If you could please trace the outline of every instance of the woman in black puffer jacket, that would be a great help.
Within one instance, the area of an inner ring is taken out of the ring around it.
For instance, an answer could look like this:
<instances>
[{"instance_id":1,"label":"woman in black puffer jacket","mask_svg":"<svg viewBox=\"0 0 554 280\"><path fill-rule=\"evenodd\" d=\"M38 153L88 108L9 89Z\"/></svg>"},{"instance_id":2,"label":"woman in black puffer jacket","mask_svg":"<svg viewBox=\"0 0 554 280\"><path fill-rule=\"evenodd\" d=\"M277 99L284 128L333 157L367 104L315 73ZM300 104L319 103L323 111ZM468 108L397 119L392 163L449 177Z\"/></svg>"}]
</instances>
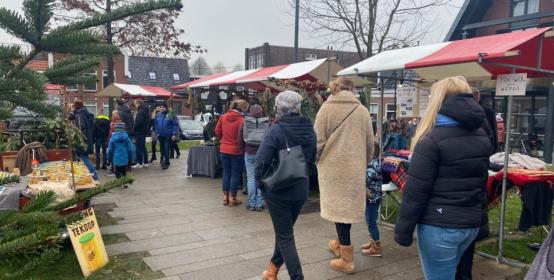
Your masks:
<instances>
[{"instance_id":1,"label":"woman in black puffer jacket","mask_svg":"<svg viewBox=\"0 0 554 280\"><path fill-rule=\"evenodd\" d=\"M442 80L434 84L431 90L431 99L425 115L419 125L415 136L412 141L412 156L398 221L395 227L395 241L403 246L410 246L413 241L413 234L417 227L418 244L423 270L426 280L455 280L456 266L464 252L478 234L479 228L483 223L484 210L481 205L488 174L488 166L491 143L482 127L485 117L485 113L481 106L476 102L471 94L471 88L463 78L451 77Z\"/></svg>"}]
</instances>

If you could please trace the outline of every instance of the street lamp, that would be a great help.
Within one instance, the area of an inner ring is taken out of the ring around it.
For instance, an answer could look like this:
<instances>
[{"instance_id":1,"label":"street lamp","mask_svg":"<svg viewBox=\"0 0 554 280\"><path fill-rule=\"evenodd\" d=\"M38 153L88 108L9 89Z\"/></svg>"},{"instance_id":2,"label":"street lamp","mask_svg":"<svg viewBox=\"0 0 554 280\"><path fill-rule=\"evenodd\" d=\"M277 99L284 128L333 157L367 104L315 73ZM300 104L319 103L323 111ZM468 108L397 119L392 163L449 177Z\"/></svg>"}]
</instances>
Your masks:
<instances>
[{"instance_id":1,"label":"street lamp","mask_svg":"<svg viewBox=\"0 0 554 280\"><path fill-rule=\"evenodd\" d=\"M298 47L299 27L299 10L300 12L299 0L296 0L295 15L295 32L294 51L294 61L295 63L298 62Z\"/></svg>"}]
</instances>

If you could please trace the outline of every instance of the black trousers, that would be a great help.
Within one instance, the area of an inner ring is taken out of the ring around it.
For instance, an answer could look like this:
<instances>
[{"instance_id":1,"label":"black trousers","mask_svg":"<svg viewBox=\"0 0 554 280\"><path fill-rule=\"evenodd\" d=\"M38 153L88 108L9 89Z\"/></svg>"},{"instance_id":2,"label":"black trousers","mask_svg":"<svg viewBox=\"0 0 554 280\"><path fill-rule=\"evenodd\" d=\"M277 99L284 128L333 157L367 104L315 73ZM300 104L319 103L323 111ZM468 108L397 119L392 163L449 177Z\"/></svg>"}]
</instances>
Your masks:
<instances>
[{"instance_id":1,"label":"black trousers","mask_svg":"<svg viewBox=\"0 0 554 280\"><path fill-rule=\"evenodd\" d=\"M470 244L470 245L466 250L462 256L457 266L456 276L456 280L472 280L472 274L473 258L475 250L475 241Z\"/></svg>"},{"instance_id":2,"label":"black trousers","mask_svg":"<svg viewBox=\"0 0 554 280\"><path fill-rule=\"evenodd\" d=\"M350 232L351 230L351 224L335 223L338 237L340 245L346 246L350 246L351 244Z\"/></svg>"},{"instance_id":3,"label":"black trousers","mask_svg":"<svg viewBox=\"0 0 554 280\"><path fill-rule=\"evenodd\" d=\"M156 150L157 142L159 141L152 141L151 144L151 150L152 152L151 161L157 160L156 154Z\"/></svg>"},{"instance_id":4,"label":"black trousers","mask_svg":"<svg viewBox=\"0 0 554 280\"><path fill-rule=\"evenodd\" d=\"M272 263L280 267L283 263L285 264L291 280L302 280L304 277L301 265L295 243L293 227L306 200L296 201L287 201L279 200L269 195L264 195L265 199L272 221L274 228L276 242L273 256L271 260Z\"/></svg>"},{"instance_id":5,"label":"black trousers","mask_svg":"<svg viewBox=\"0 0 554 280\"><path fill-rule=\"evenodd\" d=\"M179 148L178 143L177 141L171 141L170 156L170 158L174 158L176 156L174 155L180 156L180 152Z\"/></svg>"},{"instance_id":6,"label":"black trousers","mask_svg":"<svg viewBox=\"0 0 554 280\"><path fill-rule=\"evenodd\" d=\"M125 176L126 176L127 170L127 166L115 166L115 174L116 178L121 178Z\"/></svg>"},{"instance_id":7,"label":"black trousers","mask_svg":"<svg viewBox=\"0 0 554 280\"><path fill-rule=\"evenodd\" d=\"M100 167L100 163L102 162L102 167L105 167L107 164L107 153L108 139L104 138L97 138L95 142L95 151L96 163L96 167Z\"/></svg>"},{"instance_id":8,"label":"black trousers","mask_svg":"<svg viewBox=\"0 0 554 280\"><path fill-rule=\"evenodd\" d=\"M170 136L159 136L160 148L160 162L162 166L170 166L169 156L170 154L171 145L172 141Z\"/></svg>"}]
</instances>

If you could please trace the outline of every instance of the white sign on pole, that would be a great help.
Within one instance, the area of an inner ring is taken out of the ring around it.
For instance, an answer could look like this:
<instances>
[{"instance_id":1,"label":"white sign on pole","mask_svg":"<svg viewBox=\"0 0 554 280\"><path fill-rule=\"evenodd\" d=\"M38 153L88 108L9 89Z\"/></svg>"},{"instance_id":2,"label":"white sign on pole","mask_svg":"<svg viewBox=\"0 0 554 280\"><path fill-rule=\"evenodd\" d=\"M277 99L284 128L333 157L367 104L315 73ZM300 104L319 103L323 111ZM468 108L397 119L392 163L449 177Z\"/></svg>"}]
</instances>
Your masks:
<instances>
[{"instance_id":1,"label":"white sign on pole","mask_svg":"<svg viewBox=\"0 0 554 280\"><path fill-rule=\"evenodd\" d=\"M423 118L427 109L429 103L430 93L430 89L419 88L419 115L422 119Z\"/></svg>"},{"instance_id":2,"label":"white sign on pole","mask_svg":"<svg viewBox=\"0 0 554 280\"><path fill-rule=\"evenodd\" d=\"M496 88L496 96L525 96L526 90L527 73L519 73L517 74L512 74L498 75L497 79Z\"/></svg>"},{"instance_id":3,"label":"white sign on pole","mask_svg":"<svg viewBox=\"0 0 554 280\"><path fill-rule=\"evenodd\" d=\"M406 86L397 89L397 105L400 109L400 117L413 117L413 113L416 102L417 92L417 88L412 86Z\"/></svg>"}]
</instances>

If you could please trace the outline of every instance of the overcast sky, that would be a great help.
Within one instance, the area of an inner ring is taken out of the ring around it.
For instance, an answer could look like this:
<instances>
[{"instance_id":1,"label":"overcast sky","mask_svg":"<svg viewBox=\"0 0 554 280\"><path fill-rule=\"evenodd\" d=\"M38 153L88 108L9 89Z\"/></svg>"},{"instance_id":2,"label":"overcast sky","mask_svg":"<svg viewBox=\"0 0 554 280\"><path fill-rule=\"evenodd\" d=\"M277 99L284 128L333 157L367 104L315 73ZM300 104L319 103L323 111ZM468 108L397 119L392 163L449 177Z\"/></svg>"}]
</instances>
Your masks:
<instances>
[{"instance_id":1,"label":"overcast sky","mask_svg":"<svg viewBox=\"0 0 554 280\"><path fill-rule=\"evenodd\" d=\"M196 45L200 45L208 49L208 53L203 55L211 66L221 61L231 70L232 66L239 63L244 65L244 56L245 48L258 46L266 42L275 45L293 46L294 36L294 18L290 15L288 0L183 0L184 7L180 16L176 23L181 28L185 29L186 34L182 39ZM451 5L454 7L444 7L438 8L433 12L434 28L430 31L422 44L442 41L464 0L452 0ZM309 33L301 27L300 47L324 47L323 42L310 38ZM23 0L0 0L0 6L6 7L20 11ZM0 43L18 42L0 29ZM197 56L193 55L192 60Z\"/></svg>"}]
</instances>

